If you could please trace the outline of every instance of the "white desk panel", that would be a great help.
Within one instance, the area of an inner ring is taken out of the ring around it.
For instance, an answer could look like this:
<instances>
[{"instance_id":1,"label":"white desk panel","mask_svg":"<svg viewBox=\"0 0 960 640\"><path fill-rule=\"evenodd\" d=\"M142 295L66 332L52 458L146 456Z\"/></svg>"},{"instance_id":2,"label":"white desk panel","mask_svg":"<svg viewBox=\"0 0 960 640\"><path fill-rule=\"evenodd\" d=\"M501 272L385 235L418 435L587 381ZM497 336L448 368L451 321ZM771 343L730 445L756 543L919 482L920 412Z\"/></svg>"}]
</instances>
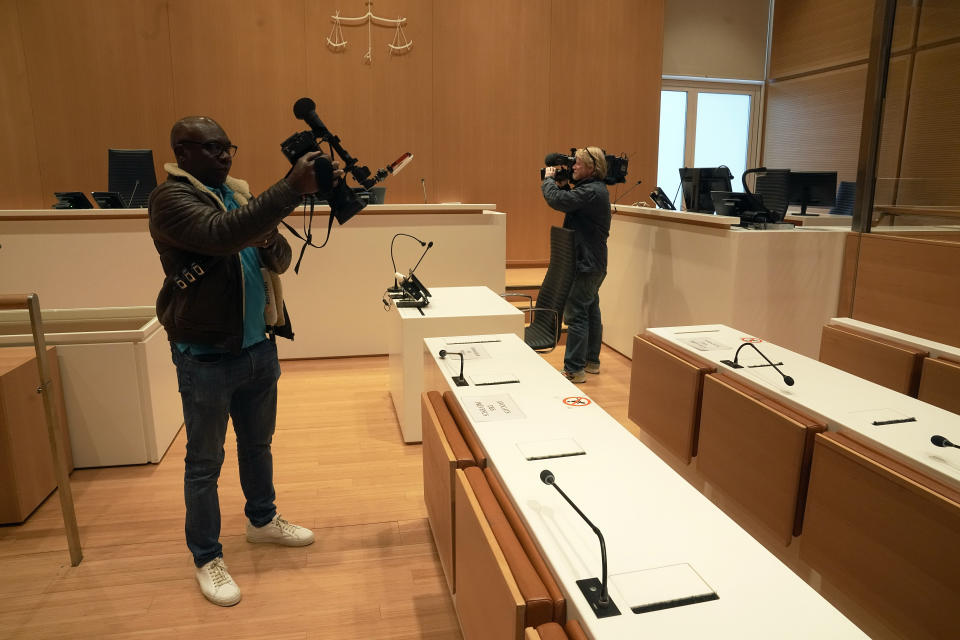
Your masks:
<instances>
[{"instance_id":1,"label":"white desk panel","mask_svg":"<svg viewBox=\"0 0 960 640\"><path fill-rule=\"evenodd\" d=\"M937 433L955 442L960 442L960 416L889 389L765 341L754 343L775 363L783 362L782 371L796 380L794 386L787 386L772 367L746 368L765 361L750 347L743 349L738 363L748 366L741 369L732 369L720 361L733 359L735 351L745 340L757 338L723 325L704 325L684 327L654 328L649 331L702 358L717 363L718 373L758 384L789 406L824 421L829 430L841 432L884 454L899 460L953 487L960 488L960 449L935 447L929 439ZM703 351L692 347L690 340L709 339L730 348ZM876 426L871 422L913 417L916 421Z\"/></svg>"},{"instance_id":2,"label":"white desk panel","mask_svg":"<svg viewBox=\"0 0 960 640\"><path fill-rule=\"evenodd\" d=\"M425 339L429 362L439 370L470 416L471 399L508 395L525 415L523 419L489 422L470 419L490 461L567 597L569 616L581 622L590 637L598 640L672 637L751 638L862 638L867 636L597 405L569 406L563 399L577 397L589 399L588 390L570 383L514 335L504 335L495 343L484 343L490 358L466 361L465 376L481 371L510 370L520 378L518 383L484 387L457 387L450 382L450 372L437 355L453 338ZM677 564L688 562L719 595L719 600L635 615L616 585L616 575ZM552 470L558 484L602 531L607 545L610 594L622 613L614 618L596 619L575 583L579 579L600 576L599 539L553 488L538 479L543 468ZM582 446L586 455L528 461L517 444L568 438Z\"/></svg>"},{"instance_id":3,"label":"white desk panel","mask_svg":"<svg viewBox=\"0 0 960 640\"><path fill-rule=\"evenodd\" d=\"M467 287L443 287L431 288L430 304L422 309L393 307L390 311L388 330L390 389L404 442L420 442L422 438L420 395L423 390L423 338L431 336L471 332L488 332L495 333L511 331L522 335L524 328L524 313L485 286ZM459 373L459 358L449 358L455 362ZM461 350L452 346L447 350L456 351Z\"/></svg>"}]
</instances>

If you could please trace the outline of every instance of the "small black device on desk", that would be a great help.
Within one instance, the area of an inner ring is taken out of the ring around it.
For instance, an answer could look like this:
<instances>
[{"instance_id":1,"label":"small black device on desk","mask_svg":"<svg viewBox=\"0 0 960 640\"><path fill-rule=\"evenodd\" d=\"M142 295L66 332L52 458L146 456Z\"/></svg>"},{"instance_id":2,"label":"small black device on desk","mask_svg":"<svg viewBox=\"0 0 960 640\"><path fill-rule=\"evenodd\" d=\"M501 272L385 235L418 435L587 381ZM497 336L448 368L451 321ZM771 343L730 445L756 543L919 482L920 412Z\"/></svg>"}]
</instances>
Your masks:
<instances>
[{"instance_id":1,"label":"small black device on desk","mask_svg":"<svg viewBox=\"0 0 960 640\"><path fill-rule=\"evenodd\" d=\"M95 191L90 194L101 209L123 209L128 208L124 203L118 192L102 191Z\"/></svg>"},{"instance_id":2,"label":"small black device on desk","mask_svg":"<svg viewBox=\"0 0 960 640\"><path fill-rule=\"evenodd\" d=\"M83 192L71 191L73 192L55 192L54 194L58 201L51 207L54 209L91 209L94 207L86 197Z\"/></svg>"}]
</instances>

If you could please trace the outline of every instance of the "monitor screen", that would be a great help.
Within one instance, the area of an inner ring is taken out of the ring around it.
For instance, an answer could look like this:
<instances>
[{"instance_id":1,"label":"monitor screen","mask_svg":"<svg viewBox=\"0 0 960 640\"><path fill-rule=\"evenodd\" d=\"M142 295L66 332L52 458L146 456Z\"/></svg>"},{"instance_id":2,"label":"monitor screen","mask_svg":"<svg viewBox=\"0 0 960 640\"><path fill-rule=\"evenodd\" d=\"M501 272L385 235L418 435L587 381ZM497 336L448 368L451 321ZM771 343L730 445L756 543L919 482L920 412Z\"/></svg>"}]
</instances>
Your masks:
<instances>
[{"instance_id":1,"label":"monitor screen","mask_svg":"<svg viewBox=\"0 0 960 640\"><path fill-rule=\"evenodd\" d=\"M726 166L712 168L679 168L686 211L708 213L714 213L714 206L711 195L712 191L727 192L732 192L731 180L733 176Z\"/></svg>"},{"instance_id":2,"label":"monitor screen","mask_svg":"<svg viewBox=\"0 0 960 640\"><path fill-rule=\"evenodd\" d=\"M788 202L792 204L801 206L801 215L805 215L807 206L831 207L835 204L837 187L837 172L803 172L791 171L789 175L788 192Z\"/></svg>"},{"instance_id":3,"label":"monitor screen","mask_svg":"<svg viewBox=\"0 0 960 640\"><path fill-rule=\"evenodd\" d=\"M122 201L127 208L141 208L146 207L149 194L157 186L153 160L152 149L108 149L108 191L118 193Z\"/></svg>"}]
</instances>

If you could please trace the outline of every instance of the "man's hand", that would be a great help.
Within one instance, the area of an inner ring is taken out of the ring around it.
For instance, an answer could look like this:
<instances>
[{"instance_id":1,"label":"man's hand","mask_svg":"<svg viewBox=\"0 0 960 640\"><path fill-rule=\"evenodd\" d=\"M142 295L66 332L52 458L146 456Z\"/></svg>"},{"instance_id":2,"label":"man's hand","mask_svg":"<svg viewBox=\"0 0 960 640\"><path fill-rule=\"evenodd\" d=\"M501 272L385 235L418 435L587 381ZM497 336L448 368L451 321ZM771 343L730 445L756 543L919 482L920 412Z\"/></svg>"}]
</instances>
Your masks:
<instances>
[{"instance_id":1,"label":"man's hand","mask_svg":"<svg viewBox=\"0 0 960 640\"><path fill-rule=\"evenodd\" d=\"M549 166L544 168L544 176L545 178L549 177L553 178L557 170L557 166Z\"/></svg>"},{"instance_id":2,"label":"man's hand","mask_svg":"<svg viewBox=\"0 0 960 640\"><path fill-rule=\"evenodd\" d=\"M266 234L250 241L246 246L258 248L265 248L270 246L279 236L279 231L277 227Z\"/></svg>"},{"instance_id":3,"label":"man's hand","mask_svg":"<svg viewBox=\"0 0 960 640\"><path fill-rule=\"evenodd\" d=\"M315 159L321 157L331 159L320 151L306 153L299 158L290 173L286 178L288 184L302 194L310 194L318 191L313 163ZM339 161L333 161L333 183L335 187L344 176L344 171L340 168Z\"/></svg>"}]
</instances>

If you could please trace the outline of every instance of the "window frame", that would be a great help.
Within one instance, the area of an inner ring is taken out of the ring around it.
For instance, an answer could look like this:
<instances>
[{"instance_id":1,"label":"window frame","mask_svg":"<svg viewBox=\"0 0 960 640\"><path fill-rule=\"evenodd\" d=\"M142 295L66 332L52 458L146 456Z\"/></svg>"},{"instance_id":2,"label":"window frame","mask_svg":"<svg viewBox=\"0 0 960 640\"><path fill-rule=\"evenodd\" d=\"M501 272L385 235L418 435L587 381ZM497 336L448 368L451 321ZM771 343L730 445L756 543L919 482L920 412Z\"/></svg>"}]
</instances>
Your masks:
<instances>
[{"instance_id":1,"label":"window frame","mask_svg":"<svg viewBox=\"0 0 960 640\"><path fill-rule=\"evenodd\" d=\"M750 81L741 82L677 79L662 78L660 91L677 91L686 93L685 141L683 158L685 167L693 167L696 140L697 110L699 93L716 93L750 95L750 110L746 164L746 168L762 166L760 162L762 133L760 120L762 93L762 83ZM740 188L734 184L735 189Z\"/></svg>"}]
</instances>

